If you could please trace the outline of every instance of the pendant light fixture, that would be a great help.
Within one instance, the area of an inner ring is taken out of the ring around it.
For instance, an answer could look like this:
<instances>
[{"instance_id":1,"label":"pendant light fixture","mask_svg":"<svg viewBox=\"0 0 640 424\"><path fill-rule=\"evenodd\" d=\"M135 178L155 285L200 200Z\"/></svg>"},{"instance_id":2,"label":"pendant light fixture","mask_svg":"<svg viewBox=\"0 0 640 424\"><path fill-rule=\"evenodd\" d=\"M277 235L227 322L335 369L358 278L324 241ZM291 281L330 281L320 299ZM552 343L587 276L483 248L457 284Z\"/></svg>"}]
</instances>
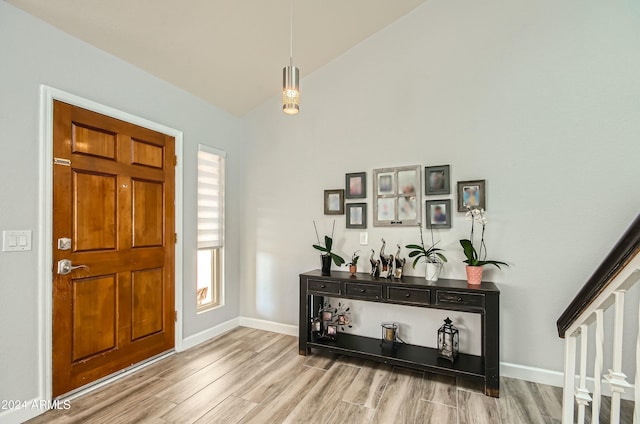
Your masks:
<instances>
[{"instance_id":1,"label":"pendant light fixture","mask_svg":"<svg viewBox=\"0 0 640 424\"><path fill-rule=\"evenodd\" d=\"M289 66L284 67L283 71L282 108L284 113L292 115L299 113L300 102L299 79L299 69L293 65L293 0L290 0L290 61Z\"/></svg>"}]
</instances>

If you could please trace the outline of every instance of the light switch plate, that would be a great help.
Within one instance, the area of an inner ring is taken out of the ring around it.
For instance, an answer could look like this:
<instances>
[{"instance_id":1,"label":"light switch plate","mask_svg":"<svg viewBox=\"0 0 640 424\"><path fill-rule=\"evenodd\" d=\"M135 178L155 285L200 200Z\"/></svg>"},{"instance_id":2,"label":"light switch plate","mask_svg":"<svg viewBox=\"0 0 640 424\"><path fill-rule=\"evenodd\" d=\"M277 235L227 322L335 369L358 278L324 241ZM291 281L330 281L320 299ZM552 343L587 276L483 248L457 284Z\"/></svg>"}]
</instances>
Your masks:
<instances>
[{"instance_id":1,"label":"light switch plate","mask_svg":"<svg viewBox=\"0 0 640 424\"><path fill-rule=\"evenodd\" d=\"M10 231L3 231L3 251L7 252L14 251L28 251L32 250L32 230L12 230Z\"/></svg>"},{"instance_id":2,"label":"light switch plate","mask_svg":"<svg viewBox=\"0 0 640 424\"><path fill-rule=\"evenodd\" d=\"M360 245L368 245L368 232L360 232Z\"/></svg>"}]
</instances>

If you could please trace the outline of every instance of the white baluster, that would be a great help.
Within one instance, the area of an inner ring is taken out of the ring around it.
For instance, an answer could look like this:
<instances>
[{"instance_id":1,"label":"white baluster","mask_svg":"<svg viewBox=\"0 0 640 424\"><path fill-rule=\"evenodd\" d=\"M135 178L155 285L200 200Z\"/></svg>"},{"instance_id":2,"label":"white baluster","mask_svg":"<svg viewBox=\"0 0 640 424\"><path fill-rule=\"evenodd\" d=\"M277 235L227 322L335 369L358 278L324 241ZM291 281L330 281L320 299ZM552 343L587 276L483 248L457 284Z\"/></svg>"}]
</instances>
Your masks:
<instances>
[{"instance_id":1,"label":"white baluster","mask_svg":"<svg viewBox=\"0 0 640 424\"><path fill-rule=\"evenodd\" d=\"M603 310L598 308L595 312L596 322L595 334L596 344L596 348L594 368L594 387L592 409L592 416L591 423L595 424L599 423L600 408L601 402L601 384L603 364L604 333L603 314Z\"/></svg>"},{"instance_id":2,"label":"white baluster","mask_svg":"<svg viewBox=\"0 0 640 424\"><path fill-rule=\"evenodd\" d=\"M636 363L635 376L634 397L635 403L633 424L640 424L640 310L638 315L639 325L639 329L636 344Z\"/></svg>"},{"instance_id":3,"label":"white baluster","mask_svg":"<svg viewBox=\"0 0 640 424\"><path fill-rule=\"evenodd\" d=\"M563 406L563 411L562 422L565 424L573 423L574 413L575 376L576 339L576 334L566 334L565 339L564 377Z\"/></svg>"},{"instance_id":4,"label":"white baluster","mask_svg":"<svg viewBox=\"0 0 640 424\"><path fill-rule=\"evenodd\" d=\"M578 424L584 424L585 420L585 408L592 401L586 386L586 372L587 358L588 326L584 324L580 326L581 341L580 360L580 381L575 394L576 403L578 404Z\"/></svg>"},{"instance_id":5,"label":"white baluster","mask_svg":"<svg viewBox=\"0 0 640 424\"><path fill-rule=\"evenodd\" d=\"M618 290L614 292L615 300L614 340L613 353L613 366L605 377L609 384L612 392L611 405L611 414L610 422L613 423L619 422L620 412L620 402L621 394L624 393L626 388L632 387L626 380L626 376L622 371L623 324L624 304L624 290Z\"/></svg>"}]
</instances>

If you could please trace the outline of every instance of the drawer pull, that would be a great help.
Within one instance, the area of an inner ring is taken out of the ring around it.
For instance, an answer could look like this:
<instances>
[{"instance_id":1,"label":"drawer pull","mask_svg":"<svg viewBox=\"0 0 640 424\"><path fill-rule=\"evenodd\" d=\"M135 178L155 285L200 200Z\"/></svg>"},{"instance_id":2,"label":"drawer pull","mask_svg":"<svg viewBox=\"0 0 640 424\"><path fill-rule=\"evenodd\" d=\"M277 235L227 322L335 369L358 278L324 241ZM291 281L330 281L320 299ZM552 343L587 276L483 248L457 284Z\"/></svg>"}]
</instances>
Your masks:
<instances>
[{"instance_id":1,"label":"drawer pull","mask_svg":"<svg viewBox=\"0 0 640 424\"><path fill-rule=\"evenodd\" d=\"M360 293L365 293L366 291L366 289L360 289Z\"/></svg>"},{"instance_id":2,"label":"drawer pull","mask_svg":"<svg viewBox=\"0 0 640 424\"><path fill-rule=\"evenodd\" d=\"M406 296L404 297L408 298L412 295L409 293L408 293L404 295Z\"/></svg>"},{"instance_id":3,"label":"drawer pull","mask_svg":"<svg viewBox=\"0 0 640 424\"><path fill-rule=\"evenodd\" d=\"M323 288L326 288L326 285L323 284L319 287Z\"/></svg>"},{"instance_id":4,"label":"drawer pull","mask_svg":"<svg viewBox=\"0 0 640 424\"><path fill-rule=\"evenodd\" d=\"M462 297L458 297L457 300L457 302L462 302L463 301Z\"/></svg>"}]
</instances>

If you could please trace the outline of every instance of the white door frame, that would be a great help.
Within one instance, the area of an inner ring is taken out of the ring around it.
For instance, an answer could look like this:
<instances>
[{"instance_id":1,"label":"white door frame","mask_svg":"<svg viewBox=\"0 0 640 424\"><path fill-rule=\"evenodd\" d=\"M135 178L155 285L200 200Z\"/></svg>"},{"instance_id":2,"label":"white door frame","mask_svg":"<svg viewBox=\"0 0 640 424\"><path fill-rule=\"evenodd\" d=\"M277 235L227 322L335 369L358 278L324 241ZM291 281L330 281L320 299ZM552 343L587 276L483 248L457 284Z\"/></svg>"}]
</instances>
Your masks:
<instances>
[{"instance_id":1,"label":"white door frame","mask_svg":"<svg viewBox=\"0 0 640 424\"><path fill-rule=\"evenodd\" d=\"M183 132L177 130L51 87L41 84L40 89L39 156L39 218L37 239L38 245L38 324L38 342L39 360L38 371L40 391L40 399L52 400L52 281L53 277L52 242L53 208L52 200L53 190L53 100L59 100L89 110L175 137L175 153L179 159L175 173L175 230L178 235L178 241L175 246L175 309L177 313L177 321L175 325L175 351L182 351L183 298L182 267L183 238L182 234L183 224L183 168L182 164L183 142Z\"/></svg>"}]
</instances>

